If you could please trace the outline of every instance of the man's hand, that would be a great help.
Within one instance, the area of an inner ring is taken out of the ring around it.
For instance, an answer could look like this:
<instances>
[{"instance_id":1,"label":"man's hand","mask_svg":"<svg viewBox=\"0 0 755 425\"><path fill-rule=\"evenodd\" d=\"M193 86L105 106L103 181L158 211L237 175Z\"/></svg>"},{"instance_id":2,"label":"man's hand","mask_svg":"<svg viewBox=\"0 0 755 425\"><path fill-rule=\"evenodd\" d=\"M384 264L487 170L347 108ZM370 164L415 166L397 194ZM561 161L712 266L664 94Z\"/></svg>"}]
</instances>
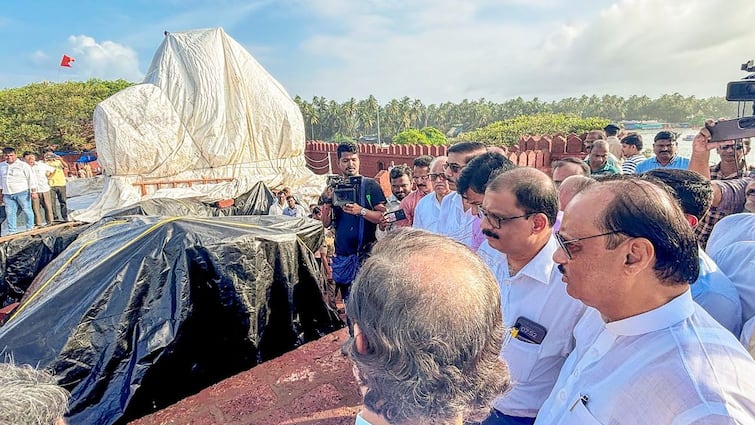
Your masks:
<instances>
[{"instance_id":1,"label":"man's hand","mask_svg":"<svg viewBox=\"0 0 755 425\"><path fill-rule=\"evenodd\" d=\"M711 128L715 127L716 122L711 119L708 119L693 140L692 152L697 154L708 155L711 150L721 147L733 145L735 143L733 140L725 141L711 142Z\"/></svg>"},{"instance_id":2,"label":"man's hand","mask_svg":"<svg viewBox=\"0 0 755 425\"><path fill-rule=\"evenodd\" d=\"M361 215L361 211L363 207L356 203L347 203L349 204L345 204L342 208L343 211L349 214L356 215Z\"/></svg>"},{"instance_id":3,"label":"man's hand","mask_svg":"<svg viewBox=\"0 0 755 425\"><path fill-rule=\"evenodd\" d=\"M37 192L32 192L31 194L31 198L34 199L38 199L39 197Z\"/></svg>"}]
</instances>

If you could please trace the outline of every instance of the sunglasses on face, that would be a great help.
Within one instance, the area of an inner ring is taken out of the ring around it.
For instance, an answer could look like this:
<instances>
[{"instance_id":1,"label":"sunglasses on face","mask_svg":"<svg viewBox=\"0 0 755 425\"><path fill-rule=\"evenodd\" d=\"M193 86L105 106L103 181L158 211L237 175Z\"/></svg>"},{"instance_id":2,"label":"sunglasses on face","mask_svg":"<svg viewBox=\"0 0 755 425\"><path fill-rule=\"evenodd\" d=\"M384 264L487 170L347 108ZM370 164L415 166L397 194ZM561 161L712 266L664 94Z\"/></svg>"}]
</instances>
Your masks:
<instances>
[{"instance_id":1,"label":"sunglasses on face","mask_svg":"<svg viewBox=\"0 0 755 425\"><path fill-rule=\"evenodd\" d=\"M727 146L722 146L719 148L723 151L730 150L735 150L739 151L743 150L744 147L741 145L731 145Z\"/></svg>"},{"instance_id":2,"label":"sunglasses on face","mask_svg":"<svg viewBox=\"0 0 755 425\"><path fill-rule=\"evenodd\" d=\"M613 231L584 237L567 240L564 239L562 235L558 232L555 233L555 237L560 247L565 253L570 260L573 259L572 255L568 249L568 245L576 242L585 240L614 234L621 233L620 231Z\"/></svg>"}]
</instances>

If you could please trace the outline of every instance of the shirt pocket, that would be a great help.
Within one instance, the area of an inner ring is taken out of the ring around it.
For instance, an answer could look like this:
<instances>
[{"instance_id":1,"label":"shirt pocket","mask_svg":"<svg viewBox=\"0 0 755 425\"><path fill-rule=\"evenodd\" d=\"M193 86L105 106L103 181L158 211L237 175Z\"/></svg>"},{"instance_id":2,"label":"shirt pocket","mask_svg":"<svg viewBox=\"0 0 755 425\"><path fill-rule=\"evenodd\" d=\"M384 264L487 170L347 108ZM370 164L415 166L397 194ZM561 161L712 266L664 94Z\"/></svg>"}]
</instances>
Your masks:
<instances>
[{"instance_id":1,"label":"shirt pocket","mask_svg":"<svg viewBox=\"0 0 755 425\"><path fill-rule=\"evenodd\" d=\"M588 409L584 401L580 399L573 402L573 407L570 412L571 414L567 423L571 423L583 425L602 425L602 423L596 419Z\"/></svg>"},{"instance_id":2,"label":"shirt pocket","mask_svg":"<svg viewBox=\"0 0 755 425\"><path fill-rule=\"evenodd\" d=\"M505 346L501 353L508 364L511 376L514 382L520 384L528 382L534 368L537 363L540 356L541 345L525 342L515 338L511 338Z\"/></svg>"}]
</instances>

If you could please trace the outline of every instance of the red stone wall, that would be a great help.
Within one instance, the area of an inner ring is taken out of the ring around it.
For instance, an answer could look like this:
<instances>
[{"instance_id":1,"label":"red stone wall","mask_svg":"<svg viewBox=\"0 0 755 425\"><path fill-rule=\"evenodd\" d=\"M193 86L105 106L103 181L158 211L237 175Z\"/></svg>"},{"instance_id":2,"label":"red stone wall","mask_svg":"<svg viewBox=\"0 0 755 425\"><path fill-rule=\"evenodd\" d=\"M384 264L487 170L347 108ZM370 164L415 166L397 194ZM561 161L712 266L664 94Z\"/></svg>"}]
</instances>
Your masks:
<instances>
[{"instance_id":1,"label":"red stone wall","mask_svg":"<svg viewBox=\"0 0 755 425\"><path fill-rule=\"evenodd\" d=\"M552 162L566 157L575 157L584 158L586 154L583 150L583 142L585 135L568 134L570 135L555 134L551 136L524 136L520 138L519 145L508 149L504 149L511 161L521 166L537 167L550 175ZM358 144L359 148L361 164L361 173L366 176L375 176L382 170L387 170L392 160L396 164L404 163L411 166L415 157L423 155L439 156L446 155L447 146L395 145L382 146L370 144ZM337 143L330 143L318 141L307 141L305 155L308 167L317 174L328 174L329 166L336 175L339 171L337 165Z\"/></svg>"}]
</instances>

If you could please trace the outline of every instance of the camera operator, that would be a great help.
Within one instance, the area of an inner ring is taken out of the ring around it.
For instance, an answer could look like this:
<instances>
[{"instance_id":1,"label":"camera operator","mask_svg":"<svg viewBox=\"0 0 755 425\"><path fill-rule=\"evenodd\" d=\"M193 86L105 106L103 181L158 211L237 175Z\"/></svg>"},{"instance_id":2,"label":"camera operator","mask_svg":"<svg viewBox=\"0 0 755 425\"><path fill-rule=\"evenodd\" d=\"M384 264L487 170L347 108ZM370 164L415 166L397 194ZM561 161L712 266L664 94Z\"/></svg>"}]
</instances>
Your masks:
<instances>
[{"instance_id":1,"label":"camera operator","mask_svg":"<svg viewBox=\"0 0 755 425\"><path fill-rule=\"evenodd\" d=\"M322 220L325 227L333 225L335 232L335 256L332 263L333 278L344 302L348 300L351 284L366 254L376 239L376 232L377 224L384 220L384 216L386 199L381 187L373 178L361 177L356 194L358 202L351 202L339 207L334 204L333 200L336 195L334 191L326 190L323 196ZM340 143L337 149L338 167L345 179L360 176L359 171L360 164L358 146L352 142ZM350 336L354 336L350 321L347 320Z\"/></svg>"}]
</instances>

